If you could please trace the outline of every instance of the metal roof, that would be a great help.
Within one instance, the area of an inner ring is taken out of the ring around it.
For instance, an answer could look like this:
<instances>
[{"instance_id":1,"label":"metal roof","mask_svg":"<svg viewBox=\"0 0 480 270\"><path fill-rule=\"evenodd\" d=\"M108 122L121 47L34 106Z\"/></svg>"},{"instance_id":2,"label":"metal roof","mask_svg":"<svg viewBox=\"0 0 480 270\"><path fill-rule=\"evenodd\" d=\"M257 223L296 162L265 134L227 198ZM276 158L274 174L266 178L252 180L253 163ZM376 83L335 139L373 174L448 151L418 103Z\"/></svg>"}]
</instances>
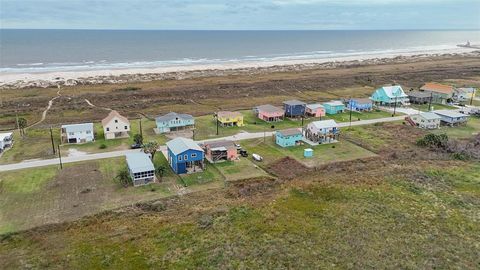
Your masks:
<instances>
[{"instance_id":1,"label":"metal roof","mask_svg":"<svg viewBox=\"0 0 480 270\"><path fill-rule=\"evenodd\" d=\"M306 105L306 103L298 100L287 100L289 101L284 101L283 104L286 104L292 106L302 105L302 106Z\"/></svg>"},{"instance_id":2,"label":"metal roof","mask_svg":"<svg viewBox=\"0 0 480 270\"><path fill-rule=\"evenodd\" d=\"M397 85L393 86L384 86L378 89L382 89L389 98L402 97L408 97L405 93L400 85ZM399 92L400 90L400 95L396 95L395 93Z\"/></svg>"},{"instance_id":3,"label":"metal roof","mask_svg":"<svg viewBox=\"0 0 480 270\"><path fill-rule=\"evenodd\" d=\"M423 90L435 92L445 94L449 94L453 93L453 87L449 85L440 84L436 83L427 83L420 88L422 90Z\"/></svg>"},{"instance_id":4,"label":"metal roof","mask_svg":"<svg viewBox=\"0 0 480 270\"><path fill-rule=\"evenodd\" d=\"M433 113L437 114L437 115L450 117L452 118L467 117L468 115L460 113L460 112L453 110L435 110L437 111L433 111Z\"/></svg>"},{"instance_id":5,"label":"metal roof","mask_svg":"<svg viewBox=\"0 0 480 270\"><path fill-rule=\"evenodd\" d=\"M410 91L409 93L408 91L408 96L409 96L417 98L429 98L431 97L431 93L422 91Z\"/></svg>"},{"instance_id":6,"label":"metal roof","mask_svg":"<svg viewBox=\"0 0 480 270\"><path fill-rule=\"evenodd\" d=\"M169 141L166 143L167 147L171 150L173 154L177 155L182 153L188 150L195 150L203 152L202 148L196 143L193 140L185 138L179 137Z\"/></svg>"},{"instance_id":7,"label":"metal roof","mask_svg":"<svg viewBox=\"0 0 480 270\"><path fill-rule=\"evenodd\" d=\"M236 147L234 142L229 140L218 140L216 141L212 141L203 143L203 146L207 146L211 148L223 147L228 148Z\"/></svg>"},{"instance_id":8,"label":"metal roof","mask_svg":"<svg viewBox=\"0 0 480 270\"><path fill-rule=\"evenodd\" d=\"M130 123L128 119L125 117L119 114L117 111L113 110L108 114L108 116L102 120L102 125L104 126L108 124L112 119L116 117L118 118L126 124L128 124Z\"/></svg>"},{"instance_id":9,"label":"metal roof","mask_svg":"<svg viewBox=\"0 0 480 270\"><path fill-rule=\"evenodd\" d=\"M193 116L188 114L180 114L173 112L171 112L162 116L158 116L156 119L156 121L168 121L179 118L179 119L188 120L192 120L193 118Z\"/></svg>"},{"instance_id":10,"label":"metal roof","mask_svg":"<svg viewBox=\"0 0 480 270\"><path fill-rule=\"evenodd\" d=\"M283 136L292 136L302 134L302 131L300 129L296 128L292 128L290 129L280 130L276 132Z\"/></svg>"},{"instance_id":11,"label":"metal roof","mask_svg":"<svg viewBox=\"0 0 480 270\"><path fill-rule=\"evenodd\" d=\"M373 101L368 98L352 98L351 100L355 101L360 104L368 104L373 103L371 102Z\"/></svg>"},{"instance_id":12,"label":"metal roof","mask_svg":"<svg viewBox=\"0 0 480 270\"><path fill-rule=\"evenodd\" d=\"M273 113L275 112L282 113L285 111L283 109L269 104L265 104L267 105L261 105L256 107L257 110L260 111L268 112Z\"/></svg>"},{"instance_id":13,"label":"metal roof","mask_svg":"<svg viewBox=\"0 0 480 270\"><path fill-rule=\"evenodd\" d=\"M149 156L146 154L142 152L139 152L135 153L127 153L126 155L126 159L128 167L132 173L136 173L150 171L154 171L155 169L153 164Z\"/></svg>"},{"instance_id":14,"label":"metal roof","mask_svg":"<svg viewBox=\"0 0 480 270\"><path fill-rule=\"evenodd\" d=\"M306 107L312 110L315 110L319 108L324 108L324 106L318 103L314 103L316 104L307 104Z\"/></svg>"},{"instance_id":15,"label":"metal roof","mask_svg":"<svg viewBox=\"0 0 480 270\"><path fill-rule=\"evenodd\" d=\"M340 101L336 100L331 100L333 101L323 103L324 105L326 104L330 106L342 106L340 105L344 106L344 103Z\"/></svg>"},{"instance_id":16,"label":"metal roof","mask_svg":"<svg viewBox=\"0 0 480 270\"><path fill-rule=\"evenodd\" d=\"M9 133L0 133L0 141L2 141L6 139L7 138L11 138L13 134L12 132L7 132Z\"/></svg>"},{"instance_id":17,"label":"metal roof","mask_svg":"<svg viewBox=\"0 0 480 270\"><path fill-rule=\"evenodd\" d=\"M424 113L420 113L419 115L424 118L428 120L431 120L440 119L442 118L438 115L434 113L430 112L422 112Z\"/></svg>"},{"instance_id":18,"label":"metal roof","mask_svg":"<svg viewBox=\"0 0 480 270\"><path fill-rule=\"evenodd\" d=\"M311 124L315 126L315 128L320 129L329 128L338 127L338 124L333 120L322 120L320 121L316 121L309 124Z\"/></svg>"},{"instance_id":19,"label":"metal roof","mask_svg":"<svg viewBox=\"0 0 480 270\"><path fill-rule=\"evenodd\" d=\"M63 130L64 128L66 132L81 132L86 131L88 130L93 132L93 123L83 123L81 124L62 125L61 127Z\"/></svg>"}]
</instances>

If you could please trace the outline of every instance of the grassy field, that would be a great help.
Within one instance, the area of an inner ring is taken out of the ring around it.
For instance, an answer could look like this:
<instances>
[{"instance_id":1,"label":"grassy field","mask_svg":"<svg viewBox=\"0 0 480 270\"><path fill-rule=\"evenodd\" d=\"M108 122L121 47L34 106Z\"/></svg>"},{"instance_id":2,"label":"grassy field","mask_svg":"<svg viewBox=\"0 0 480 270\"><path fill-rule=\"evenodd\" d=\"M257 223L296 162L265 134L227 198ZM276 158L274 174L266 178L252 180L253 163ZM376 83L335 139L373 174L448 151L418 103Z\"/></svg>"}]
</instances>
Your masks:
<instances>
[{"instance_id":1,"label":"grassy field","mask_svg":"<svg viewBox=\"0 0 480 270\"><path fill-rule=\"evenodd\" d=\"M269 173L267 173L247 158L241 158L237 161L229 161L215 164L215 166L225 178L226 181L234 181L246 179L251 179L259 177L267 177Z\"/></svg>"},{"instance_id":2,"label":"grassy field","mask_svg":"<svg viewBox=\"0 0 480 270\"><path fill-rule=\"evenodd\" d=\"M260 155L264 158L263 162L259 163L260 166L266 166L286 156L292 157L308 167L314 167L328 163L333 162L345 161L350 160L375 156L375 154L365 149L347 141L341 140L336 143L312 146L306 145L283 148L275 144L272 138L268 138L264 143L264 139L258 139L243 141L242 142L241 146L248 150L250 154L255 153ZM302 155L305 148L312 148L314 151L314 156L311 158L306 158Z\"/></svg>"},{"instance_id":3,"label":"grassy field","mask_svg":"<svg viewBox=\"0 0 480 270\"><path fill-rule=\"evenodd\" d=\"M480 118L478 117L469 117L468 122L464 125L457 126L453 127L443 126L441 128L434 131L433 132L438 134L443 133L447 134L449 137L462 139L463 138L468 138L472 136L473 135L480 133Z\"/></svg>"},{"instance_id":4,"label":"grassy field","mask_svg":"<svg viewBox=\"0 0 480 270\"><path fill-rule=\"evenodd\" d=\"M22 268L26 266L37 268L73 268L77 269L122 268L202 269L251 268L299 268L303 269L344 268L408 269L423 268L444 268L477 269L479 262L477 244L480 240L480 226L477 219L480 209L480 168L478 164L457 162L446 163L388 164L380 168L372 166L369 171L325 172L313 172L302 180L295 180L281 187L238 199L226 197L225 193L216 191L182 197L177 205L168 204L166 212L130 208L124 212L108 213L63 226L4 237L0 242L0 257L5 268ZM399 168L415 172L408 174L400 172ZM355 174L353 178L343 178L349 174ZM341 177L343 181L333 181Z\"/></svg>"}]
</instances>

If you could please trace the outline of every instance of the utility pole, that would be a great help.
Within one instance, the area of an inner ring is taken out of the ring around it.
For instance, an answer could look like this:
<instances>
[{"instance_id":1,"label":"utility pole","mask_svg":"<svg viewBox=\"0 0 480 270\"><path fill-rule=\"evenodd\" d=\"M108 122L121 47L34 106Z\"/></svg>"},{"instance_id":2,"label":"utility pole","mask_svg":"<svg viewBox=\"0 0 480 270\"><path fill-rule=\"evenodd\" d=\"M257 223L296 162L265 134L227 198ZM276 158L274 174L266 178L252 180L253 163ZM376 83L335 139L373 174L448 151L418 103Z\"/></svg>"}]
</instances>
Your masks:
<instances>
[{"instance_id":1,"label":"utility pole","mask_svg":"<svg viewBox=\"0 0 480 270\"><path fill-rule=\"evenodd\" d=\"M215 114L216 128L216 135L219 135L219 125L218 116L219 115Z\"/></svg>"},{"instance_id":2,"label":"utility pole","mask_svg":"<svg viewBox=\"0 0 480 270\"><path fill-rule=\"evenodd\" d=\"M471 93L470 105L474 104L473 103L473 100L475 95L476 89L475 88L471 88L473 89L472 95Z\"/></svg>"},{"instance_id":3,"label":"utility pole","mask_svg":"<svg viewBox=\"0 0 480 270\"><path fill-rule=\"evenodd\" d=\"M60 145L58 145L58 152L60 167L60 169L63 169L63 166L61 156Z\"/></svg>"},{"instance_id":4,"label":"utility pole","mask_svg":"<svg viewBox=\"0 0 480 270\"><path fill-rule=\"evenodd\" d=\"M53 153L55 156L56 152L53 136L52 127L50 127L50 130L51 140Z\"/></svg>"},{"instance_id":5,"label":"utility pole","mask_svg":"<svg viewBox=\"0 0 480 270\"><path fill-rule=\"evenodd\" d=\"M350 124L349 125L351 128L352 118L352 102L351 97L349 101L350 105L350 113L349 117L350 119L349 118Z\"/></svg>"},{"instance_id":6,"label":"utility pole","mask_svg":"<svg viewBox=\"0 0 480 270\"><path fill-rule=\"evenodd\" d=\"M433 92L431 92L431 94L429 104L429 111L431 111L431 107L433 98Z\"/></svg>"},{"instance_id":7,"label":"utility pole","mask_svg":"<svg viewBox=\"0 0 480 270\"><path fill-rule=\"evenodd\" d=\"M139 125L140 135L142 138L143 141L143 137L142 122L142 118L140 118L139 121Z\"/></svg>"},{"instance_id":8,"label":"utility pole","mask_svg":"<svg viewBox=\"0 0 480 270\"><path fill-rule=\"evenodd\" d=\"M397 101L397 96L395 96L394 110L393 115L394 117L396 113Z\"/></svg>"}]
</instances>

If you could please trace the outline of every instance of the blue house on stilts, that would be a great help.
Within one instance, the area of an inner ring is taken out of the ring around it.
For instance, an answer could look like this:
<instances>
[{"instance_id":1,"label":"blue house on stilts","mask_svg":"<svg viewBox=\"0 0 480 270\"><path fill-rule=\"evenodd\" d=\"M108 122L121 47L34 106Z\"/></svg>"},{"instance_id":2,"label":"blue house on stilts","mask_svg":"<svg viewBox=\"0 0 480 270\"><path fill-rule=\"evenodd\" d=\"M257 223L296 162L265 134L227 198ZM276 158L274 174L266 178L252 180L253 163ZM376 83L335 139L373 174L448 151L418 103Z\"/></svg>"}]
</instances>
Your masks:
<instances>
[{"instance_id":1,"label":"blue house on stilts","mask_svg":"<svg viewBox=\"0 0 480 270\"><path fill-rule=\"evenodd\" d=\"M204 152L202 148L196 143L190 139L178 137L166 143L167 147L168 157L168 161L173 171L177 174L193 173L204 169Z\"/></svg>"}]
</instances>

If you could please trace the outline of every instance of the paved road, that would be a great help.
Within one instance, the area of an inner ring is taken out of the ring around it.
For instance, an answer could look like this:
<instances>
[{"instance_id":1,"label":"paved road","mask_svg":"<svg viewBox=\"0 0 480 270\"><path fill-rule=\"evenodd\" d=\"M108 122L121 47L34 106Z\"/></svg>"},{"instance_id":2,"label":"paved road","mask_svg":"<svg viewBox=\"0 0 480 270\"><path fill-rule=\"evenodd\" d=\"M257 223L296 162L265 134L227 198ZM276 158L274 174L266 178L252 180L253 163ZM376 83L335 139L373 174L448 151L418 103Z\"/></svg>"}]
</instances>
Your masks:
<instances>
[{"instance_id":1,"label":"paved road","mask_svg":"<svg viewBox=\"0 0 480 270\"><path fill-rule=\"evenodd\" d=\"M119 157L124 156L128 153L141 151L137 149L135 150L125 150L83 155L71 157L62 157L62 163L68 163L101 159ZM5 165L0 165L0 171L8 171L32 168L59 164L59 159L57 158L51 159L29 161ZM242 132L235 135L219 138L210 139L196 142L200 143L223 139L237 141L267 137L272 136L274 132L268 131L270 132L255 132L257 133ZM403 120L405 116L401 116L357 121L352 122L350 126L368 125L383 122L390 122ZM341 127L349 127L351 123L347 122L337 124ZM163 145L159 150L164 151L167 147Z\"/></svg>"}]
</instances>

